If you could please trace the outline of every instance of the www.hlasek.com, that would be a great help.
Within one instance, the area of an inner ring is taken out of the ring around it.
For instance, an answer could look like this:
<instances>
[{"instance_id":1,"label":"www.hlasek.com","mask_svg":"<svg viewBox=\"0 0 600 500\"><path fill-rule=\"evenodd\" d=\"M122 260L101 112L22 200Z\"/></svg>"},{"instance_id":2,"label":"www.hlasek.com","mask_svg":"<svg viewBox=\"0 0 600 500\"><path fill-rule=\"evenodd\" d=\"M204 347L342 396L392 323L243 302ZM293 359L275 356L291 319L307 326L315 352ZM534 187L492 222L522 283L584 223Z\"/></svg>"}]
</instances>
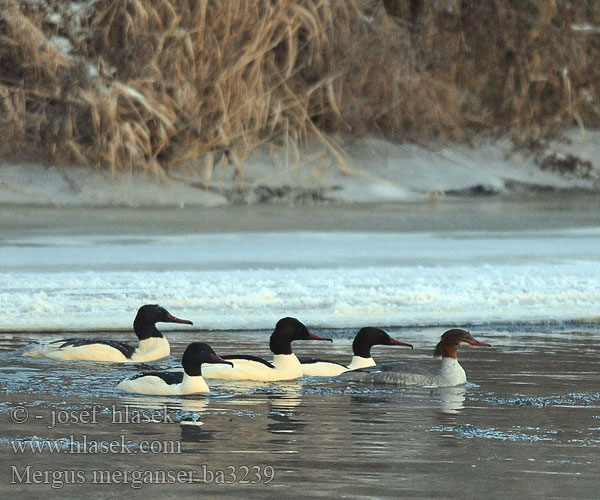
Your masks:
<instances>
[{"instance_id":1,"label":"www.hlasek.com","mask_svg":"<svg viewBox=\"0 0 600 500\"><path fill-rule=\"evenodd\" d=\"M89 471L77 470L36 470L30 465L20 468L14 465L10 466L12 477L10 484L21 485L48 485L55 489L59 489L66 485L90 483L96 485L129 485L133 488L137 489L149 484L185 484L200 483L226 485L231 484L269 484L275 477L275 469L271 466L232 466L228 466L223 469L212 469L204 463L199 469L191 470L93 470Z\"/></svg>"},{"instance_id":2,"label":"www.hlasek.com","mask_svg":"<svg viewBox=\"0 0 600 500\"><path fill-rule=\"evenodd\" d=\"M14 453L23 454L27 452L34 454L40 454L46 452L53 454L148 454L154 453L159 454L182 454L181 442L177 440L157 440L136 442L129 440L122 434L116 439L111 441L97 440L91 440L84 434L77 440L73 434L65 438L51 439L33 438L12 440L11 445Z\"/></svg>"}]
</instances>

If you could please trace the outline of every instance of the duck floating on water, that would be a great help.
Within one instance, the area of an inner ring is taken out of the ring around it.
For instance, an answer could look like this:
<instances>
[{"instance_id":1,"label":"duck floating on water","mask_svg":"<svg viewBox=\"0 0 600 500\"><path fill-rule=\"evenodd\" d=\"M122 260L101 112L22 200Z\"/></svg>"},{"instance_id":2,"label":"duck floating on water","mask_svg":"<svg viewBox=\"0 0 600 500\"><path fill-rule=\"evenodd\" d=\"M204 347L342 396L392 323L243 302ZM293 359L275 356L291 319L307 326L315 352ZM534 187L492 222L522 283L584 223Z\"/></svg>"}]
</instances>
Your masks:
<instances>
[{"instance_id":1,"label":"duck floating on water","mask_svg":"<svg viewBox=\"0 0 600 500\"><path fill-rule=\"evenodd\" d=\"M172 315L162 306L155 304L141 306L138 311L133 324L133 329L139 340L139 345L135 347L126 343L108 339L91 338L72 338L54 341L49 343L36 345L31 349L23 353L23 356L61 360L79 360L121 362L145 362L157 360L170 355L170 346L168 341L156 327L156 323L177 323L193 325L192 321L178 318Z\"/></svg>"},{"instance_id":2,"label":"duck floating on water","mask_svg":"<svg viewBox=\"0 0 600 500\"><path fill-rule=\"evenodd\" d=\"M302 377L302 367L298 359L292 351L291 342L298 340L313 340L332 341L331 339L318 336L310 332L305 325L295 318L286 317L278 321L274 330L270 337L270 349L273 354L273 363L256 356L242 354L234 355L224 355L223 359L233 362L233 368L231 369L218 365L206 365L203 371L205 378L212 379L263 381L279 381L296 379Z\"/></svg>"},{"instance_id":3,"label":"duck floating on water","mask_svg":"<svg viewBox=\"0 0 600 500\"><path fill-rule=\"evenodd\" d=\"M340 375L340 379L369 384L393 384L407 386L425 386L448 387L464 384L467 380L465 371L457 361L457 350L460 345L467 345L492 347L488 344L474 339L469 332L461 329L452 329L445 332L436 346L433 355L442 357L441 368L438 370L422 364L402 362L386 363L372 367L347 372Z\"/></svg>"},{"instance_id":4,"label":"duck floating on water","mask_svg":"<svg viewBox=\"0 0 600 500\"><path fill-rule=\"evenodd\" d=\"M130 393L154 395L181 395L211 392L202 375L202 363L228 364L232 367L233 363L218 356L208 344L196 342L188 345L182 357L183 371L162 371L142 373L121 382L115 388Z\"/></svg>"},{"instance_id":5,"label":"duck floating on water","mask_svg":"<svg viewBox=\"0 0 600 500\"><path fill-rule=\"evenodd\" d=\"M348 371L377 365L376 364L370 353L372 347L376 345L398 345L413 348L411 344L399 341L389 336L389 334L381 329L373 327L365 327L360 329L354 339L352 346L353 352L353 356L349 365L334 362L315 358L299 358L302 368L303 374L309 376L335 376Z\"/></svg>"}]
</instances>

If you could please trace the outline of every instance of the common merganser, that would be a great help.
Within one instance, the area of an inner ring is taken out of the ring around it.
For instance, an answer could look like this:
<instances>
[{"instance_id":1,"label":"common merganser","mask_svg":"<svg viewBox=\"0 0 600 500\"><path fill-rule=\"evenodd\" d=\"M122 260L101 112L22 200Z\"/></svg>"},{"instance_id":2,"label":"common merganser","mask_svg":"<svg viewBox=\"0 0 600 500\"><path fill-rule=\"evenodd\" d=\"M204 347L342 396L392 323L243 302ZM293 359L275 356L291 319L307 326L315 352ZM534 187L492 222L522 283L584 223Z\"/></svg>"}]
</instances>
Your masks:
<instances>
[{"instance_id":1,"label":"common merganser","mask_svg":"<svg viewBox=\"0 0 600 500\"><path fill-rule=\"evenodd\" d=\"M468 331L460 329L452 329L445 332L441 337L440 342L436 345L433 356L442 356L441 370L417 363L398 362L381 364L376 366L343 373L340 378L347 381L376 384L393 384L407 386L427 386L448 387L463 384L467 381L465 371L457 361L457 352L459 345L464 344L479 346L491 347L489 344L475 340Z\"/></svg>"},{"instance_id":2,"label":"common merganser","mask_svg":"<svg viewBox=\"0 0 600 500\"><path fill-rule=\"evenodd\" d=\"M276 325L274 332L270 335L270 349L273 354L273 362L271 363L259 357L248 355L226 355L222 358L233 362L233 369L227 369L218 365L205 365L203 374L207 378L233 380L270 381L292 380L302 377L302 368L297 358L292 352L291 343L296 340L323 340L332 341L331 339L318 336L308 331L305 325L296 319L287 317L279 320Z\"/></svg>"},{"instance_id":3,"label":"common merganser","mask_svg":"<svg viewBox=\"0 0 600 500\"><path fill-rule=\"evenodd\" d=\"M105 339L69 338L35 346L30 350L24 352L23 356L40 358L44 357L59 360L80 360L122 362L145 362L157 360L170 355L170 346L168 341L156 327L156 323L161 322L194 325L191 321L175 317L160 305L143 305L138 311L133 324L133 329L139 340L139 345L135 347L123 342Z\"/></svg>"},{"instance_id":4,"label":"common merganser","mask_svg":"<svg viewBox=\"0 0 600 500\"><path fill-rule=\"evenodd\" d=\"M202 363L218 363L233 366L231 362L225 360L218 356L208 344L195 342L188 345L182 357L183 371L162 371L142 373L121 382L115 388L130 393L157 395L181 395L211 392L202 375Z\"/></svg>"},{"instance_id":5,"label":"common merganser","mask_svg":"<svg viewBox=\"0 0 600 500\"><path fill-rule=\"evenodd\" d=\"M354 339L352 346L353 352L353 356L350 364L346 366L340 363L314 358L299 358L302 365L303 374L309 376L335 376L350 370L368 367L377 365L370 354L371 347L375 345L397 345L414 347L410 344L393 339L384 330L373 327L366 327L360 329Z\"/></svg>"}]
</instances>

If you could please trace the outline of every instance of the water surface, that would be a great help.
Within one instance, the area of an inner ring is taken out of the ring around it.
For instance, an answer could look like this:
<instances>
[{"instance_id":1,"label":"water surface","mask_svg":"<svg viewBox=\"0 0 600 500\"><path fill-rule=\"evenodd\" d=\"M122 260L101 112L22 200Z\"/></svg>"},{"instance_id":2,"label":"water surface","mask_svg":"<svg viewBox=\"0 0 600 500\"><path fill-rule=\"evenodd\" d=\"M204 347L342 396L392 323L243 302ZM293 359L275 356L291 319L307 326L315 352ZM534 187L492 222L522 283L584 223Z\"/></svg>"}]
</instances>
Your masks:
<instances>
[{"instance_id":1,"label":"water surface","mask_svg":"<svg viewBox=\"0 0 600 500\"><path fill-rule=\"evenodd\" d=\"M464 386L444 389L349 385L326 379L310 378L282 383L261 383L212 381L210 396L148 397L124 394L112 389L118 381L139 370L178 365L178 358L190 340L208 340L218 353L249 351L266 356L268 332L205 332L172 334L173 357L140 366L79 362L59 362L18 357L14 349L47 335L19 334L3 337L0 383L6 401L0 406L3 495L48 491L48 485L10 485L15 471L30 465L36 470L81 471L81 477L101 498L125 494L138 498L163 494L188 498L202 493L225 498L237 491L255 497L437 498L481 498L482 493L493 498L597 498L600 442L600 395L598 385L597 326L523 327L500 325L476 330L477 337L493 344L492 348L461 347L460 359L470 381ZM136 470L198 471L193 482L159 485L91 484L94 472ZM440 361L430 357L432 341L441 331L432 328L407 331L390 330L395 337L415 344L415 350L378 346L372 351L378 361L413 360L436 365ZM327 356L341 362L348 360L353 330L322 330L336 339L332 345L296 342L293 347L299 354ZM89 449L97 441L116 442L130 442L131 454L120 449L110 453L73 453L86 442ZM61 444L61 453L14 451L15 444L45 441ZM133 416L156 409L156 423L137 422L134 417L115 417L126 412ZM206 471L228 471L230 484L218 486ZM59 491L62 498L77 498L81 486L64 484ZM247 468L262 475L257 484L239 484ZM158 442L155 452L142 453L138 447L147 441ZM27 423L15 423L23 414L12 414L19 407L28 411ZM89 420L96 404L96 422L80 423L73 420ZM127 340L128 334L113 333L114 338Z\"/></svg>"},{"instance_id":2,"label":"water surface","mask_svg":"<svg viewBox=\"0 0 600 500\"><path fill-rule=\"evenodd\" d=\"M233 207L177 210L2 207L0 211L0 387L0 496L82 498L82 490L99 498L211 497L278 498L599 498L600 411L597 307L600 297L600 200L597 196L548 194L541 196L414 204L296 207ZM462 388L367 387L311 378L283 383L211 382L211 395L163 398L127 395L114 390L116 383L138 371L176 366L189 341L208 341L219 354L246 352L269 357L268 336L278 318L289 315L298 317L318 333L334 337L334 344L295 342L295 352L349 362L352 337L360 326L386 326L394 337L414 344L415 349L375 347L373 353L377 361L412 360L437 365L431 354L439 335L448 327L465 327L493 348L460 347L460 359L470 381ZM165 332L172 345L172 356L155 363L128 365L29 359L18 356L26 344L69 336L99 336L134 341L131 324L138 306L157 302L196 325Z\"/></svg>"}]
</instances>

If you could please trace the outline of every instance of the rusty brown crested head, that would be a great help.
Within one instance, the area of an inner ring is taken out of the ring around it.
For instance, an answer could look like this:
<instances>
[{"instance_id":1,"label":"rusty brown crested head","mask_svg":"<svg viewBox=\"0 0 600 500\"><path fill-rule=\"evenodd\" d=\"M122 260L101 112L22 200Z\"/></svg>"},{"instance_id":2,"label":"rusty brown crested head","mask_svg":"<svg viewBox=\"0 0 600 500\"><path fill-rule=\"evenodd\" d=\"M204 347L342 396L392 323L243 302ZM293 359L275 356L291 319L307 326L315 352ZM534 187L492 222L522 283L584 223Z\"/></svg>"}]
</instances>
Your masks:
<instances>
[{"instance_id":1,"label":"rusty brown crested head","mask_svg":"<svg viewBox=\"0 0 600 500\"><path fill-rule=\"evenodd\" d=\"M479 346L491 347L492 345L475 340L468 331L461 329L450 329L442 334L440 340L436 346L433 355L435 357L439 356L457 359L457 351L459 345L464 344Z\"/></svg>"}]
</instances>

